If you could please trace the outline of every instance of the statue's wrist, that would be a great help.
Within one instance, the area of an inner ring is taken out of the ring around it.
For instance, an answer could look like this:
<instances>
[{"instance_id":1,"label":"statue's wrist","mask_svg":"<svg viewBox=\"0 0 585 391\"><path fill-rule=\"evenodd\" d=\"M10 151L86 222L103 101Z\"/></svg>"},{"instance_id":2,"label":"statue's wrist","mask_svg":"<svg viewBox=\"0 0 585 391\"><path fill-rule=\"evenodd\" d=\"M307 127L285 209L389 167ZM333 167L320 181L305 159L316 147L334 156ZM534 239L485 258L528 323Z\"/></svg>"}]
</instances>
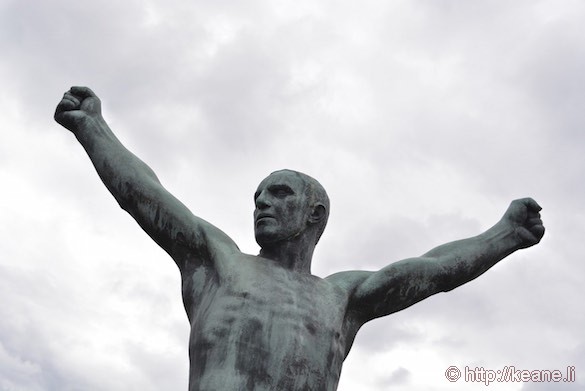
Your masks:
<instances>
[{"instance_id":1,"label":"statue's wrist","mask_svg":"<svg viewBox=\"0 0 585 391\"><path fill-rule=\"evenodd\" d=\"M78 130L82 131L91 130L97 127L104 125L105 121L101 115L102 114L89 114L80 118L77 122L76 126Z\"/></svg>"},{"instance_id":2,"label":"statue's wrist","mask_svg":"<svg viewBox=\"0 0 585 391\"><path fill-rule=\"evenodd\" d=\"M88 115L81 118L77 121L76 126L73 132L79 141L84 142L101 133L100 130L106 128L107 125L101 114L96 114L94 115Z\"/></svg>"},{"instance_id":3,"label":"statue's wrist","mask_svg":"<svg viewBox=\"0 0 585 391\"><path fill-rule=\"evenodd\" d=\"M506 253L513 252L521 248L522 241L515 228L509 221L504 220L500 220L499 222L486 232L487 236L491 242L499 248L499 251L508 252Z\"/></svg>"}]
</instances>

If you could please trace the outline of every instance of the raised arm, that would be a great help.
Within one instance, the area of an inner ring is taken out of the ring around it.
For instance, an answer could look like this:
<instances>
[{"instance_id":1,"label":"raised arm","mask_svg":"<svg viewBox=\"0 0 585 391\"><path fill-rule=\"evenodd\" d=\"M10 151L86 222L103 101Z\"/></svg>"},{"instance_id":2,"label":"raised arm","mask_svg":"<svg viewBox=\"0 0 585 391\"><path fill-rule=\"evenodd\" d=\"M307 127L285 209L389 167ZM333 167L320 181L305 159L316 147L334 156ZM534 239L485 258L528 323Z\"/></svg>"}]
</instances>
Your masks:
<instances>
[{"instance_id":1,"label":"raised arm","mask_svg":"<svg viewBox=\"0 0 585 391\"><path fill-rule=\"evenodd\" d=\"M474 237L449 243L433 249L420 257L408 259L394 263L376 272L352 272L340 273L331 277L351 288L350 307L359 313L363 322L401 310L436 293L451 290L476 278L514 251L537 244L545 233L540 216L540 206L532 199L528 198L513 201L500 221L484 233Z\"/></svg>"},{"instance_id":2,"label":"raised arm","mask_svg":"<svg viewBox=\"0 0 585 391\"><path fill-rule=\"evenodd\" d=\"M212 254L217 253L217 246L226 251L238 251L234 242L225 234L214 226L195 216L177 199L163 187L153 171L146 164L124 147L116 137L102 117L100 99L87 87L72 87L64 96L56 108L55 120L74 134L89 156L102 181L122 208L128 212L151 238L172 256L181 270L189 266L188 263L199 263L212 264Z\"/></svg>"}]
</instances>

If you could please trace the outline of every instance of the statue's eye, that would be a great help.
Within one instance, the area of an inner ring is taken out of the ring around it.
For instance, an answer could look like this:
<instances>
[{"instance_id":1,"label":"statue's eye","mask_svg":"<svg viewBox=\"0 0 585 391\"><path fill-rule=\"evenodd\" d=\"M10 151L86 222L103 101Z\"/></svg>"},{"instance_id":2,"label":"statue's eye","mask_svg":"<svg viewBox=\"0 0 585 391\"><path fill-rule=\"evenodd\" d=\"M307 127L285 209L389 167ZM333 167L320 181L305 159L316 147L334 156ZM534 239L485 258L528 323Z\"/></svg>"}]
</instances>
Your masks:
<instances>
[{"instance_id":1,"label":"statue's eye","mask_svg":"<svg viewBox=\"0 0 585 391\"><path fill-rule=\"evenodd\" d=\"M278 186L271 189L272 194L277 197L279 198L283 198L294 193L290 187L286 186Z\"/></svg>"}]
</instances>

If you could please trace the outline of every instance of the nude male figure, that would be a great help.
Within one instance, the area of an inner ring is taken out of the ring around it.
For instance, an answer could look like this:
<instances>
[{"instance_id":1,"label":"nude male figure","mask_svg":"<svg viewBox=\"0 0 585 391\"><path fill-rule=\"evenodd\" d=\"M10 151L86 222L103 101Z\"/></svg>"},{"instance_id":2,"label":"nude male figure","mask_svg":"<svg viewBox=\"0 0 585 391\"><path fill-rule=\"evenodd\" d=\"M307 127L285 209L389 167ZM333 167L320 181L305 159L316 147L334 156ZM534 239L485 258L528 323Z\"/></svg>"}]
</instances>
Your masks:
<instances>
[{"instance_id":1,"label":"nude male figure","mask_svg":"<svg viewBox=\"0 0 585 391\"><path fill-rule=\"evenodd\" d=\"M261 248L259 256L244 254L228 236L216 227L194 215L162 186L152 170L119 142L102 117L100 100L89 88L74 87L66 93L56 109L55 120L74 134L85 149L105 185L123 209L129 213L155 242L173 258L181 272L183 301L191 327L189 346L190 365L189 390L336 390L342 366L360 327L370 320L399 311L436 293L451 290L477 277L512 252L538 243L544 234L538 203L529 198L513 201L500 221L481 235L440 246L421 256L396 262L376 272L360 271L339 272L324 279L311 275L310 269L313 251L327 221L329 204L326 193L317 181L303 174L287 170L274 172L261 182L255 194L254 226L256 239Z\"/></svg>"}]
</instances>

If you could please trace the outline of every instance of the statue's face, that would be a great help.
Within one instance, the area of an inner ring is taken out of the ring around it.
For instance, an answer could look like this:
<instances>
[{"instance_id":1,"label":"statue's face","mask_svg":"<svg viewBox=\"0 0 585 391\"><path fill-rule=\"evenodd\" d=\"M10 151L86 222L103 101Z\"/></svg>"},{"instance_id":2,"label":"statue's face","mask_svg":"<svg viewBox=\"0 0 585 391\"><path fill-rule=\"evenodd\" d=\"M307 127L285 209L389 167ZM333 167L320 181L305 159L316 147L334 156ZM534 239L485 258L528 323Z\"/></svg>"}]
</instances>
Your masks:
<instances>
[{"instance_id":1,"label":"statue's face","mask_svg":"<svg viewBox=\"0 0 585 391\"><path fill-rule=\"evenodd\" d=\"M302 179L293 172L285 171L280 171L270 175L261 182L254 196L255 201L254 220L255 235L257 243L262 247L292 238L304 231L308 225L309 207L305 191L305 184Z\"/></svg>"}]
</instances>

